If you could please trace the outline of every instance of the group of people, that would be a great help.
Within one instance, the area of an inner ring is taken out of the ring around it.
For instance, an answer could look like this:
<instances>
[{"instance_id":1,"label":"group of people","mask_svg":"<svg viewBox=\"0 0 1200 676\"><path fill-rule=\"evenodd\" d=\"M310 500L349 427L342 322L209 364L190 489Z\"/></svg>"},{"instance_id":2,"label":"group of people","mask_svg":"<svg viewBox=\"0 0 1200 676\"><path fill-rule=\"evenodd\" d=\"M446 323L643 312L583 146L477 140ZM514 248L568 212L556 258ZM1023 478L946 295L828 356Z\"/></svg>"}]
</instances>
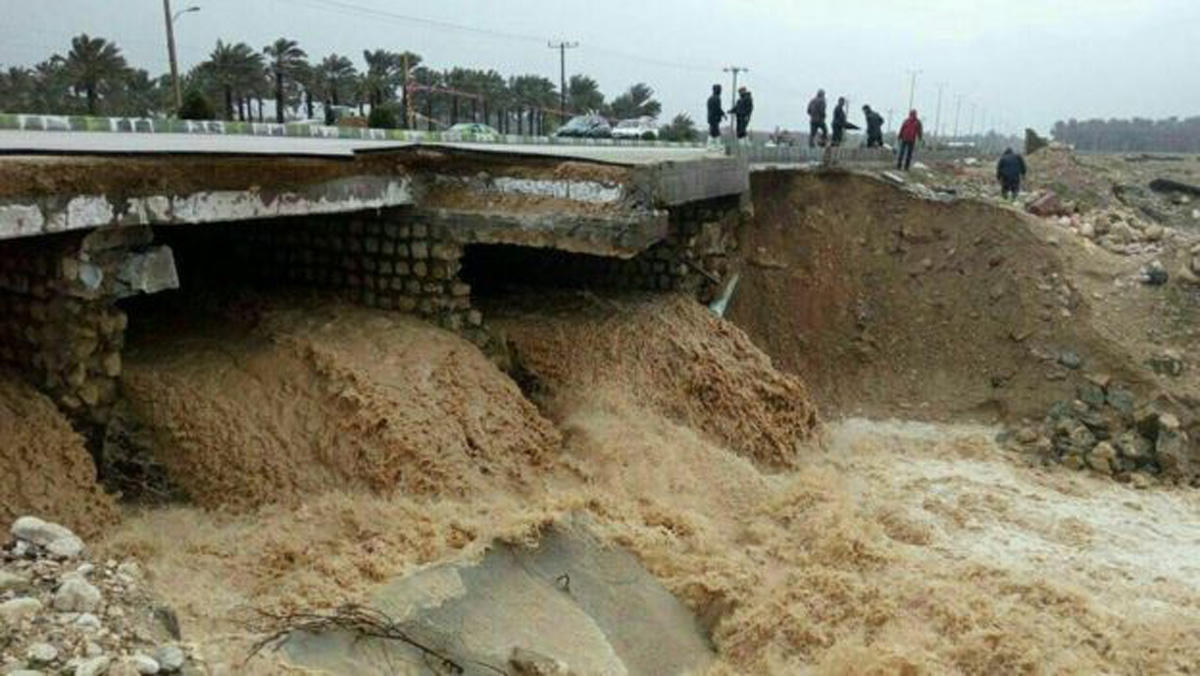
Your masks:
<instances>
[{"instance_id":1,"label":"group of people","mask_svg":"<svg viewBox=\"0 0 1200 676\"><path fill-rule=\"evenodd\" d=\"M822 88L809 103L807 108L810 124L808 146L840 146L844 141L846 131L860 129L848 120L846 98L839 97L832 116L832 135L826 123L827 109L825 93ZM720 146L721 125L728 115L734 115L736 137L741 144L745 142L753 107L752 95L746 87L738 87L738 97L732 109L725 111L721 100L722 86L714 83L707 105L707 116L710 146ZM916 146L923 138L923 126L916 109L910 111L897 134L898 147L896 169L906 171L910 169ZM1002 196L1007 199L1010 195L1015 198L1019 193L1021 179L1027 174L1023 158L1010 149L1005 150L997 165L997 179L1001 182ZM884 118L868 105L862 105L866 128L866 147L883 147L883 134Z\"/></svg>"}]
</instances>

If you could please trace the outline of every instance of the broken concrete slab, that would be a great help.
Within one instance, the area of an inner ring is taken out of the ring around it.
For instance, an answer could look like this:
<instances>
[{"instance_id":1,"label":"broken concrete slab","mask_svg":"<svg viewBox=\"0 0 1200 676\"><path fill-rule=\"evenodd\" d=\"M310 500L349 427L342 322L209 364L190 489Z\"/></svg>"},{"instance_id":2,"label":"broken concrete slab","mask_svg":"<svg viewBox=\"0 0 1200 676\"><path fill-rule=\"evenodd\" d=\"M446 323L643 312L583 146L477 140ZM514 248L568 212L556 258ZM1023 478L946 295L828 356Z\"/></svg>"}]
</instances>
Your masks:
<instances>
[{"instance_id":1,"label":"broken concrete slab","mask_svg":"<svg viewBox=\"0 0 1200 676\"><path fill-rule=\"evenodd\" d=\"M714 659L714 652L693 615L628 552L605 545L589 530L583 518L573 518L547 528L535 548L498 542L478 561L437 565L389 584L376 594L373 605L403 624L408 634L453 660L467 674L507 673L505 667L515 653L545 656L579 674L681 674L702 672ZM282 648L288 659L299 666L339 673L395 673L396 664L411 669L400 673L434 674L418 650L405 644L334 633L293 635Z\"/></svg>"}]
</instances>

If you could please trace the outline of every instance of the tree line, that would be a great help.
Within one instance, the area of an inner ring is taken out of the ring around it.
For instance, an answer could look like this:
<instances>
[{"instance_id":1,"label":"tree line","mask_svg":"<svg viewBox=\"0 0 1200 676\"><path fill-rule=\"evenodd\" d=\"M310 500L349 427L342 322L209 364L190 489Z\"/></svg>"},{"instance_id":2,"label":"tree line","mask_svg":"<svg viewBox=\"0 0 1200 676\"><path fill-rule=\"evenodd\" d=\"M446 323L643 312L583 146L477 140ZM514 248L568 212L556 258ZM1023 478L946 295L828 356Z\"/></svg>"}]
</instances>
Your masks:
<instances>
[{"instance_id":1,"label":"tree line","mask_svg":"<svg viewBox=\"0 0 1200 676\"><path fill-rule=\"evenodd\" d=\"M229 43L219 39L207 59L181 75L181 88L188 93L181 111L175 111L173 87L169 73L157 76L128 64L117 43L84 34L72 38L70 49L30 67L12 66L0 71L0 110L17 113L74 114L146 117L163 116L173 112L192 119L264 121L265 99L275 100L274 121L285 122L288 108L311 120L319 101L327 123L334 123L334 111L354 112L372 126L435 129L466 121L486 122L503 133L546 133L569 115L596 112L615 119L659 116L663 108L649 85L639 82L612 99L606 99L596 80L583 73L569 77L563 111L556 82L537 74L505 75L491 69L452 68L440 70L429 66L420 55L409 51L363 50L361 69L346 55L336 53L313 59L295 40L281 38L258 50L244 42ZM681 114L662 130L670 140L694 140L697 131L689 116Z\"/></svg>"},{"instance_id":2,"label":"tree line","mask_svg":"<svg viewBox=\"0 0 1200 676\"><path fill-rule=\"evenodd\" d=\"M1052 130L1052 137L1056 140L1069 144L1080 150L1116 152L1147 151L1189 153L1200 153L1200 116L1183 119L1172 117L1166 119L1154 120L1142 118L1105 120L1099 119L1057 121Z\"/></svg>"}]
</instances>

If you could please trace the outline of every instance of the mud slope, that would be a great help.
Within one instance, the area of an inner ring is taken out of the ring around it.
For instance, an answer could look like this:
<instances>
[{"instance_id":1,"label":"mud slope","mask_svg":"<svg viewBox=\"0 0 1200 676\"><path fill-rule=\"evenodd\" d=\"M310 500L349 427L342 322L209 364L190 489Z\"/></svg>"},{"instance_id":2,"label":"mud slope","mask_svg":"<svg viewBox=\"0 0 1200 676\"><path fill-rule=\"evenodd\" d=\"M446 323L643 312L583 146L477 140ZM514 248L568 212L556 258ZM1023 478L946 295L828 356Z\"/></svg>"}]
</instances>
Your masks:
<instances>
[{"instance_id":1,"label":"mud slope","mask_svg":"<svg viewBox=\"0 0 1200 676\"><path fill-rule=\"evenodd\" d=\"M558 444L558 434L509 379L468 342L417 320L397 315L329 304L290 307L283 302L264 311L257 320L211 318L176 333L171 326L135 341L128 349L124 388L137 416L152 429L157 457L190 497L203 506L242 508L272 502L292 502L332 489L398 490L416 494L460 495L487 484L517 489L543 466Z\"/></svg>"},{"instance_id":2,"label":"mud slope","mask_svg":"<svg viewBox=\"0 0 1200 676\"><path fill-rule=\"evenodd\" d=\"M489 321L513 346L521 367L553 400L551 409L577 405L579 396L607 389L628 393L639 405L712 436L716 441L768 469L795 467L801 444L810 440L818 428L816 411L805 384L798 378L776 371L767 357L738 328L713 317L703 306L684 296L648 295L604 298L568 292L540 292L524 298L510 297L488 309Z\"/></svg>"},{"instance_id":3,"label":"mud slope","mask_svg":"<svg viewBox=\"0 0 1200 676\"><path fill-rule=\"evenodd\" d=\"M64 524L86 537L93 535L116 520L117 513L114 502L96 483L96 469L81 437L52 402L14 373L0 369L0 532L6 533L15 518L28 514L35 514Z\"/></svg>"},{"instance_id":4,"label":"mud slope","mask_svg":"<svg viewBox=\"0 0 1200 676\"><path fill-rule=\"evenodd\" d=\"M783 368L803 376L823 406L831 412L941 419L965 415L988 420L1042 415L1049 403L1071 394L1082 372L1099 371L1137 383L1137 376L1126 371L1127 359L1092 329L1088 301L1066 281L1057 248L1046 243L1033 224L1016 212L968 201L945 204L918 199L872 178L842 173L825 174L770 172L753 176L755 219L742 233L743 277L727 315ZM1081 357L1081 372L1064 367L1072 354Z\"/></svg>"}]
</instances>

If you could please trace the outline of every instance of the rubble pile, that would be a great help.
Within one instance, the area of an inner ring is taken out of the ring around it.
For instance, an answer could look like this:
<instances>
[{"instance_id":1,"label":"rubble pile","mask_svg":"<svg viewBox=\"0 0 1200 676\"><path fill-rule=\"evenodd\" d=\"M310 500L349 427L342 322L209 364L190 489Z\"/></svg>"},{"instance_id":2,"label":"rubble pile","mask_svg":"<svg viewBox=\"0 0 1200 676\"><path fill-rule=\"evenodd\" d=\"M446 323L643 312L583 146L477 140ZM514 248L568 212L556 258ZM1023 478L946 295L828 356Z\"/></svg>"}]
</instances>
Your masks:
<instances>
[{"instance_id":1,"label":"rubble pile","mask_svg":"<svg viewBox=\"0 0 1200 676\"><path fill-rule=\"evenodd\" d=\"M179 643L178 621L171 610L156 603L146 591L140 566L134 561L91 562L84 542L66 527L26 515L13 522L10 541L0 549L0 673L10 676L62 674L74 676L134 676L142 674L188 673L197 667L186 645Z\"/></svg>"},{"instance_id":2,"label":"rubble pile","mask_svg":"<svg viewBox=\"0 0 1200 676\"><path fill-rule=\"evenodd\" d=\"M1144 489L1156 481L1185 485L1200 486L1200 454L1179 417L1153 404L1139 404L1132 393L1104 376L1093 375L1077 388L1075 400L1056 402L1039 425L1028 425L1002 433L1000 440L1011 448L1029 453L1047 462L1055 462L1077 470L1089 469Z\"/></svg>"}]
</instances>

